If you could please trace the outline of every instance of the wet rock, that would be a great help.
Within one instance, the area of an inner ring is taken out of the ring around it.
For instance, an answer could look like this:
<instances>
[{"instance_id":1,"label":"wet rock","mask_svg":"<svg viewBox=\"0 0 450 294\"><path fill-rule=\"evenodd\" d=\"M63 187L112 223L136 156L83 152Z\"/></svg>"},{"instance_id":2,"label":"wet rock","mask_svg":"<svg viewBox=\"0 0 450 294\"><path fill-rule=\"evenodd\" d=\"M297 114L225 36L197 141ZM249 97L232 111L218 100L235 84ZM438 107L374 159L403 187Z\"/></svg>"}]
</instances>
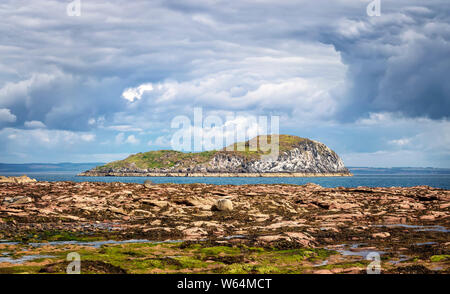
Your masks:
<instances>
[{"instance_id":1,"label":"wet rock","mask_svg":"<svg viewBox=\"0 0 450 294\"><path fill-rule=\"evenodd\" d=\"M420 217L420 220L432 221L435 220L435 216L431 215L424 215Z\"/></svg>"},{"instance_id":2,"label":"wet rock","mask_svg":"<svg viewBox=\"0 0 450 294\"><path fill-rule=\"evenodd\" d=\"M322 189L322 186L319 185L314 183L308 183L301 186L302 187L308 189Z\"/></svg>"},{"instance_id":3,"label":"wet rock","mask_svg":"<svg viewBox=\"0 0 450 294\"><path fill-rule=\"evenodd\" d=\"M407 218L402 217L390 216L385 216L384 218L384 222L387 224L392 224L405 223L406 219Z\"/></svg>"},{"instance_id":4,"label":"wet rock","mask_svg":"<svg viewBox=\"0 0 450 294\"><path fill-rule=\"evenodd\" d=\"M126 274L127 272L123 269L117 266L114 266L108 263L102 261L98 261L82 260L81 273L95 273L100 274L98 273L117 274ZM69 266L69 262L61 262L46 265L38 272L42 273L66 273L67 267Z\"/></svg>"},{"instance_id":5,"label":"wet rock","mask_svg":"<svg viewBox=\"0 0 450 294\"><path fill-rule=\"evenodd\" d=\"M389 232L379 232L381 233L376 233L372 234L372 237L375 238L386 238L391 236Z\"/></svg>"},{"instance_id":6,"label":"wet rock","mask_svg":"<svg viewBox=\"0 0 450 294\"><path fill-rule=\"evenodd\" d=\"M194 228L190 228L183 231L183 234L187 240L192 239L198 239L207 235L207 233L204 229L195 227Z\"/></svg>"},{"instance_id":7,"label":"wet rock","mask_svg":"<svg viewBox=\"0 0 450 294\"><path fill-rule=\"evenodd\" d=\"M265 243L268 243L280 240L291 240L288 237L280 235L269 235L267 236L261 236L256 239L259 241L261 241Z\"/></svg>"},{"instance_id":8,"label":"wet rock","mask_svg":"<svg viewBox=\"0 0 450 294\"><path fill-rule=\"evenodd\" d=\"M431 274L434 272L422 265L409 265L411 266L406 266L397 268L390 271L387 273L394 274Z\"/></svg>"},{"instance_id":9,"label":"wet rock","mask_svg":"<svg viewBox=\"0 0 450 294\"><path fill-rule=\"evenodd\" d=\"M337 268L330 270L335 274L341 273L350 274L359 274L362 270L362 268L355 267L352 267L348 268Z\"/></svg>"},{"instance_id":10,"label":"wet rock","mask_svg":"<svg viewBox=\"0 0 450 294\"><path fill-rule=\"evenodd\" d=\"M298 232L286 232L285 234L293 241L298 243L305 247L313 247L314 245L314 238L304 233Z\"/></svg>"},{"instance_id":11,"label":"wet rock","mask_svg":"<svg viewBox=\"0 0 450 294\"><path fill-rule=\"evenodd\" d=\"M5 197L4 201L3 202L4 205L17 204L15 205L22 204L27 204L33 202L33 199L30 197L20 196L16 196L18 197Z\"/></svg>"},{"instance_id":12,"label":"wet rock","mask_svg":"<svg viewBox=\"0 0 450 294\"><path fill-rule=\"evenodd\" d=\"M313 273L315 274L332 274L334 273L330 270L324 269L320 269L322 270L318 270Z\"/></svg>"},{"instance_id":13,"label":"wet rock","mask_svg":"<svg viewBox=\"0 0 450 294\"><path fill-rule=\"evenodd\" d=\"M141 199L141 202L144 204L146 204L151 206L155 206L161 208L165 207L169 205L169 202L165 201L161 201L149 199Z\"/></svg>"},{"instance_id":14,"label":"wet rock","mask_svg":"<svg viewBox=\"0 0 450 294\"><path fill-rule=\"evenodd\" d=\"M303 224L301 224L295 221L284 221L282 222L274 223L266 227L269 229L274 229L290 227L296 227L303 226Z\"/></svg>"},{"instance_id":15,"label":"wet rock","mask_svg":"<svg viewBox=\"0 0 450 294\"><path fill-rule=\"evenodd\" d=\"M60 215L59 218L60 219L72 221L86 221L86 219L76 216L72 215Z\"/></svg>"},{"instance_id":16,"label":"wet rock","mask_svg":"<svg viewBox=\"0 0 450 294\"><path fill-rule=\"evenodd\" d=\"M148 217L152 215L152 213L148 211L139 209L135 209L137 210L133 210L131 213L136 216L143 216Z\"/></svg>"},{"instance_id":17,"label":"wet rock","mask_svg":"<svg viewBox=\"0 0 450 294\"><path fill-rule=\"evenodd\" d=\"M331 203L329 207L329 209L347 210L355 208L360 206L356 203Z\"/></svg>"},{"instance_id":18,"label":"wet rock","mask_svg":"<svg viewBox=\"0 0 450 294\"><path fill-rule=\"evenodd\" d=\"M114 213L115 213L123 215L127 215L126 211L124 209L116 207L112 207L108 208L108 210Z\"/></svg>"},{"instance_id":19,"label":"wet rock","mask_svg":"<svg viewBox=\"0 0 450 294\"><path fill-rule=\"evenodd\" d=\"M450 202L446 203L440 205L440 209L443 209L450 208Z\"/></svg>"},{"instance_id":20,"label":"wet rock","mask_svg":"<svg viewBox=\"0 0 450 294\"><path fill-rule=\"evenodd\" d=\"M129 197L133 196L133 191L128 190L124 190L120 192L123 194L124 194Z\"/></svg>"}]
</instances>

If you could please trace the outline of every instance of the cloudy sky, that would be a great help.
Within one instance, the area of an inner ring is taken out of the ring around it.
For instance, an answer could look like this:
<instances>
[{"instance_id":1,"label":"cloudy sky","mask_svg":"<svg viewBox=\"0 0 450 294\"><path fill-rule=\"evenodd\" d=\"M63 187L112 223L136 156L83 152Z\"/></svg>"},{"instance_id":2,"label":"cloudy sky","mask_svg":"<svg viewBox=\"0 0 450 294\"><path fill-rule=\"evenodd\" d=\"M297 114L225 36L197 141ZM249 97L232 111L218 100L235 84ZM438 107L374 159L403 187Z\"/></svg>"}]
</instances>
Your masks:
<instances>
[{"instance_id":1,"label":"cloudy sky","mask_svg":"<svg viewBox=\"0 0 450 294\"><path fill-rule=\"evenodd\" d=\"M341 155L348 166L421 166L450 167L450 5L448 0L381 0L381 15L370 17L366 11L369 0L302 1L286 0L221 1L217 0L81 0L81 16L67 15L68 0L2 0L0 4L0 162L16 163L33 162L94 162L120 159L130 153L167 148L176 129L171 128L171 120L180 114L192 117L194 107L201 107L204 115L214 114L222 117L225 123L240 123L238 117L245 118L252 115L279 116L281 133L311 138L325 143ZM226 121L226 115L236 114L236 120Z\"/></svg>"}]
</instances>

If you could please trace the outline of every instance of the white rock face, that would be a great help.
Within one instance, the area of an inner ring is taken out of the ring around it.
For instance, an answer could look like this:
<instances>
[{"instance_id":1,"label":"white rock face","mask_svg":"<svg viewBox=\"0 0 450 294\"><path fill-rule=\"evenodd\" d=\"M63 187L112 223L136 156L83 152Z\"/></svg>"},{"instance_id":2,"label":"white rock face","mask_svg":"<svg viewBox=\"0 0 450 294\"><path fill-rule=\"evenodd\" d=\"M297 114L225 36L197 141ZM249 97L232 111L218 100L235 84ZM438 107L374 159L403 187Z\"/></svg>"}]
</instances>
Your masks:
<instances>
[{"instance_id":1,"label":"white rock face","mask_svg":"<svg viewBox=\"0 0 450 294\"><path fill-rule=\"evenodd\" d=\"M243 157L235 156L230 156L227 154L217 154L209 163L208 171L221 172L246 172L253 173L276 172L320 173L344 173L348 172L339 156L333 151L325 145L321 143L313 141L303 143L299 146L288 151L281 153L276 160L268 161L261 160L249 161Z\"/></svg>"}]
</instances>

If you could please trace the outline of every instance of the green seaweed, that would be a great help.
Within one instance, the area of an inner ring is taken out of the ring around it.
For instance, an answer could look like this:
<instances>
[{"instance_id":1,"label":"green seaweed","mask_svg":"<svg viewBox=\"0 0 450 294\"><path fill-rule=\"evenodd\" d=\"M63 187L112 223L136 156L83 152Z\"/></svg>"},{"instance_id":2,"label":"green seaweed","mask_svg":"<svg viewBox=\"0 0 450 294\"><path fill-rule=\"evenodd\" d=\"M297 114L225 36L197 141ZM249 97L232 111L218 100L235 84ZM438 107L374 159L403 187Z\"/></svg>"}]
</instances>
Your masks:
<instances>
[{"instance_id":1,"label":"green seaweed","mask_svg":"<svg viewBox=\"0 0 450 294\"><path fill-rule=\"evenodd\" d=\"M217 246L213 247L208 247L200 249L199 252L206 255L211 255L213 256L221 254L221 253L224 254L236 255L241 253L241 251L240 249L236 247L222 246Z\"/></svg>"},{"instance_id":2,"label":"green seaweed","mask_svg":"<svg viewBox=\"0 0 450 294\"><path fill-rule=\"evenodd\" d=\"M433 262L438 262L445 261L450 259L450 255L434 255L430 257L430 260Z\"/></svg>"}]
</instances>

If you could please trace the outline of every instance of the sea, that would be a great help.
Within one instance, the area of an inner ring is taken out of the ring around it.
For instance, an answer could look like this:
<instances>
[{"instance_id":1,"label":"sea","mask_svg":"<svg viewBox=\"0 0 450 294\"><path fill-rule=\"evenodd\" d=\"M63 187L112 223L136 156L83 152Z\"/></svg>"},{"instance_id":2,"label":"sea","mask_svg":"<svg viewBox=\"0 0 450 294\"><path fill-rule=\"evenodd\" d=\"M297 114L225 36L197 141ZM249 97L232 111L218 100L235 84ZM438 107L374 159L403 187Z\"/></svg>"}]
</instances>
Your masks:
<instances>
[{"instance_id":1,"label":"sea","mask_svg":"<svg viewBox=\"0 0 450 294\"><path fill-rule=\"evenodd\" d=\"M450 174L363 174L354 172L354 176L350 177L297 177L293 178L269 177L254 178L232 177L144 177L78 177L76 172L31 172L1 172L0 175L9 176L20 176L24 174L39 181L47 181L51 182L58 181L89 182L112 182L135 183L143 183L148 179L155 183L175 183L182 184L201 183L219 185L236 185L259 184L287 184L302 185L308 183L314 183L326 187L357 187L361 186L374 187L409 187L425 185L437 188L450 189Z\"/></svg>"}]
</instances>

